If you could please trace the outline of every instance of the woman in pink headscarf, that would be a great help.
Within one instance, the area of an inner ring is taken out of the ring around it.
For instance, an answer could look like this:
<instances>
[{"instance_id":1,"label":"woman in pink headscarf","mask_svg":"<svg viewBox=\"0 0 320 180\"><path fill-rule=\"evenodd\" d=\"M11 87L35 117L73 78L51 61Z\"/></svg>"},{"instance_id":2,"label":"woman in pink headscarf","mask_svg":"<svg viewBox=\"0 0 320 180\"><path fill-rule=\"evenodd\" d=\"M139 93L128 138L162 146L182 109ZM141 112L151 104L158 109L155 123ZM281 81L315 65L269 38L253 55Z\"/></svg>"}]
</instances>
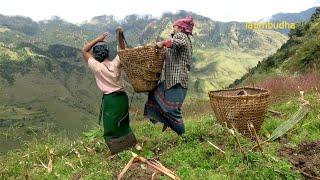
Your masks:
<instances>
[{"instance_id":1,"label":"woman in pink headscarf","mask_svg":"<svg viewBox=\"0 0 320 180\"><path fill-rule=\"evenodd\" d=\"M192 45L190 37L194 26L194 22L192 17L188 16L183 19L179 19L174 22L172 38L165 41L160 41L155 44L160 48L166 45L167 51L165 65L165 80L159 84L157 89L154 91L149 93L144 112L145 117L149 118L154 124L160 122L164 124L164 131L169 126L173 130L180 135L185 133L185 129L183 117L181 112L181 108L187 92L188 86L188 79L190 70L192 55Z\"/></svg>"}]
</instances>

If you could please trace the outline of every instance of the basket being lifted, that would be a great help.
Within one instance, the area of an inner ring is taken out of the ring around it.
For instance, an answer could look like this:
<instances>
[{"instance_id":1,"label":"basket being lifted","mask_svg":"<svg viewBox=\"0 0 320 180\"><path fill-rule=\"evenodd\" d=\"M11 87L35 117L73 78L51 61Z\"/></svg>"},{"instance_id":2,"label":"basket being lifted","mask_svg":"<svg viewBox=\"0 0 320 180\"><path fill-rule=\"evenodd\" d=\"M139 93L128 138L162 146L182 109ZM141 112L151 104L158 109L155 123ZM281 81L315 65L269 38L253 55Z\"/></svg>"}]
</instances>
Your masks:
<instances>
[{"instance_id":1,"label":"basket being lifted","mask_svg":"<svg viewBox=\"0 0 320 180\"><path fill-rule=\"evenodd\" d=\"M264 120L265 115L268 105L269 91L264 89L255 88L249 87L242 87L242 88L211 91L207 94L209 94L211 104L217 119L222 126L226 126L226 125L230 128L234 127L243 135L249 137L253 137L253 132L250 131L249 125L250 121L254 126L257 132L258 133Z\"/></svg>"},{"instance_id":2,"label":"basket being lifted","mask_svg":"<svg viewBox=\"0 0 320 180\"><path fill-rule=\"evenodd\" d=\"M118 53L125 72L126 73L130 83L133 87L135 92L148 92L156 89L158 82L161 78L161 74L166 53L164 48L159 48L154 45L147 45L147 46L125 49L120 49Z\"/></svg>"},{"instance_id":3,"label":"basket being lifted","mask_svg":"<svg viewBox=\"0 0 320 180\"><path fill-rule=\"evenodd\" d=\"M126 48L127 43L124 37L123 30L120 26L116 29L118 46L118 52L121 62L123 68L129 80L129 82L133 87L135 92L147 92L157 89L158 82L161 78L161 74L165 57L166 57L166 52L165 48L159 48L155 45L147 45L142 47L130 48Z\"/></svg>"}]
</instances>

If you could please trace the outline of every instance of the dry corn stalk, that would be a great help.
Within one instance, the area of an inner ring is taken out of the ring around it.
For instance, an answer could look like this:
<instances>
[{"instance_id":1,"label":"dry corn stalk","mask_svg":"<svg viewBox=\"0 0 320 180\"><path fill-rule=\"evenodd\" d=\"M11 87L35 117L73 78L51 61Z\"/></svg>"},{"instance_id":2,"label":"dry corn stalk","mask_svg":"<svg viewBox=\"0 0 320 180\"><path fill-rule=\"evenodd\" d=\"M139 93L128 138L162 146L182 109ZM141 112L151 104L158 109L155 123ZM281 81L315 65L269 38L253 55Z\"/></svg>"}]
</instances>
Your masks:
<instances>
[{"instance_id":1,"label":"dry corn stalk","mask_svg":"<svg viewBox=\"0 0 320 180\"><path fill-rule=\"evenodd\" d=\"M242 153L243 156L246 161L247 161L247 157L241 146L240 142L235 133L233 129L230 129L230 132L236 141L239 147L240 153Z\"/></svg>"},{"instance_id":2,"label":"dry corn stalk","mask_svg":"<svg viewBox=\"0 0 320 180\"><path fill-rule=\"evenodd\" d=\"M45 169L49 168L43 163L39 157L37 157L37 159Z\"/></svg>"},{"instance_id":3,"label":"dry corn stalk","mask_svg":"<svg viewBox=\"0 0 320 180\"><path fill-rule=\"evenodd\" d=\"M77 149L73 148L72 151L76 154L79 159L81 167L83 167L83 164L81 155Z\"/></svg>"},{"instance_id":4,"label":"dry corn stalk","mask_svg":"<svg viewBox=\"0 0 320 180\"><path fill-rule=\"evenodd\" d=\"M255 137L258 147L262 154L265 159L265 155L264 155L262 147L260 143L260 140L256 132L254 125L250 122L250 128L253 130Z\"/></svg>"},{"instance_id":5,"label":"dry corn stalk","mask_svg":"<svg viewBox=\"0 0 320 180\"><path fill-rule=\"evenodd\" d=\"M69 166L74 170L75 170L74 166L69 162L65 162L65 164Z\"/></svg>"},{"instance_id":6,"label":"dry corn stalk","mask_svg":"<svg viewBox=\"0 0 320 180\"><path fill-rule=\"evenodd\" d=\"M137 159L138 158L135 157L131 158L122 171L118 176L118 180L120 180L124 175L133 163L133 161L136 161Z\"/></svg>"},{"instance_id":7,"label":"dry corn stalk","mask_svg":"<svg viewBox=\"0 0 320 180\"><path fill-rule=\"evenodd\" d=\"M174 180L180 180L180 178L175 175L172 171L166 168L160 164L156 163L157 162L150 161L145 158L141 156L136 157L142 162L145 163L152 168L160 172Z\"/></svg>"},{"instance_id":8,"label":"dry corn stalk","mask_svg":"<svg viewBox=\"0 0 320 180\"><path fill-rule=\"evenodd\" d=\"M65 160L65 164L69 166L74 170L75 170L74 165L73 167L72 163L68 162L67 157L66 159L63 155L61 158L64 162Z\"/></svg>"},{"instance_id":9,"label":"dry corn stalk","mask_svg":"<svg viewBox=\"0 0 320 180\"><path fill-rule=\"evenodd\" d=\"M47 169L48 173L51 173L53 168L52 161L51 157L50 156L49 160L47 168L48 167Z\"/></svg>"},{"instance_id":10,"label":"dry corn stalk","mask_svg":"<svg viewBox=\"0 0 320 180\"><path fill-rule=\"evenodd\" d=\"M225 154L225 152L217 146L213 144L213 143L208 140L207 141L208 143L218 150L224 154Z\"/></svg>"},{"instance_id":11,"label":"dry corn stalk","mask_svg":"<svg viewBox=\"0 0 320 180\"><path fill-rule=\"evenodd\" d=\"M152 175L151 180L154 180L156 173L155 171Z\"/></svg>"},{"instance_id":12,"label":"dry corn stalk","mask_svg":"<svg viewBox=\"0 0 320 180\"><path fill-rule=\"evenodd\" d=\"M169 177L174 180L179 180L181 179L170 170L166 168L160 163L155 162L148 160L147 159L132 152L130 153L132 153L134 157L130 159L130 160L119 175L118 178L118 180L120 180L133 163L139 161L146 164L150 167L159 172Z\"/></svg>"},{"instance_id":13,"label":"dry corn stalk","mask_svg":"<svg viewBox=\"0 0 320 180\"><path fill-rule=\"evenodd\" d=\"M23 168L24 174L26 180L29 180L29 175L27 169L25 161L23 164L24 164Z\"/></svg>"},{"instance_id":14,"label":"dry corn stalk","mask_svg":"<svg viewBox=\"0 0 320 180\"><path fill-rule=\"evenodd\" d=\"M29 159L31 154L38 152L36 151L32 151L34 152L29 152L31 153L26 154L23 156L21 157L27 157L27 159Z\"/></svg>"},{"instance_id":15,"label":"dry corn stalk","mask_svg":"<svg viewBox=\"0 0 320 180\"><path fill-rule=\"evenodd\" d=\"M48 173L51 173L53 169L53 161L52 163L53 159L53 155L54 155L52 148L49 152L47 149L47 156L49 159L48 160L48 164L47 169Z\"/></svg>"},{"instance_id":16,"label":"dry corn stalk","mask_svg":"<svg viewBox=\"0 0 320 180\"><path fill-rule=\"evenodd\" d=\"M267 111L271 113L272 113L273 116L283 116L283 113L278 111L270 110Z\"/></svg>"},{"instance_id":17,"label":"dry corn stalk","mask_svg":"<svg viewBox=\"0 0 320 180\"><path fill-rule=\"evenodd\" d=\"M320 180L320 177L316 177L309 174L301 170L299 170L301 173L311 179Z\"/></svg>"},{"instance_id":18,"label":"dry corn stalk","mask_svg":"<svg viewBox=\"0 0 320 180\"><path fill-rule=\"evenodd\" d=\"M81 168L82 166L83 168L83 164L81 155L78 150L77 150L75 146L76 144L76 142L73 142L71 145L72 149L71 152L74 152L77 156L79 160Z\"/></svg>"},{"instance_id":19,"label":"dry corn stalk","mask_svg":"<svg viewBox=\"0 0 320 180\"><path fill-rule=\"evenodd\" d=\"M95 155L96 153L92 148L88 147L87 148L81 140L80 142L88 153L91 155Z\"/></svg>"}]
</instances>

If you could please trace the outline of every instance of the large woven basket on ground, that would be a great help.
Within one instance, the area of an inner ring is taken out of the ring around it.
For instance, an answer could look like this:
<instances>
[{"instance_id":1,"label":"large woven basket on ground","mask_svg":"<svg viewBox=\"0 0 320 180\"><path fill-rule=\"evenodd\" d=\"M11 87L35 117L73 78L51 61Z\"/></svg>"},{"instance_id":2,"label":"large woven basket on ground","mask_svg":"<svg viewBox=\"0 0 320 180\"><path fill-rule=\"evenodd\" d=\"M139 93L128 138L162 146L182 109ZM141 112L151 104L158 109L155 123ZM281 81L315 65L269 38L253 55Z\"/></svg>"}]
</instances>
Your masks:
<instances>
[{"instance_id":1,"label":"large woven basket on ground","mask_svg":"<svg viewBox=\"0 0 320 180\"><path fill-rule=\"evenodd\" d=\"M161 74L165 57L165 48L158 49L155 45L148 45L148 46L132 48L128 49L120 49L119 54L123 68L127 75L130 83L133 87L135 92L148 92L156 89L158 82L161 78Z\"/></svg>"},{"instance_id":2,"label":"large woven basket on ground","mask_svg":"<svg viewBox=\"0 0 320 180\"><path fill-rule=\"evenodd\" d=\"M253 137L253 132L250 130L249 125L250 121L254 126L257 133L259 132L264 120L265 115L268 105L269 91L264 89L255 88L247 87L242 88L211 91L209 93L210 101L217 119L222 126L226 125L230 128L234 127L243 135L249 137Z\"/></svg>"}]
</instances>

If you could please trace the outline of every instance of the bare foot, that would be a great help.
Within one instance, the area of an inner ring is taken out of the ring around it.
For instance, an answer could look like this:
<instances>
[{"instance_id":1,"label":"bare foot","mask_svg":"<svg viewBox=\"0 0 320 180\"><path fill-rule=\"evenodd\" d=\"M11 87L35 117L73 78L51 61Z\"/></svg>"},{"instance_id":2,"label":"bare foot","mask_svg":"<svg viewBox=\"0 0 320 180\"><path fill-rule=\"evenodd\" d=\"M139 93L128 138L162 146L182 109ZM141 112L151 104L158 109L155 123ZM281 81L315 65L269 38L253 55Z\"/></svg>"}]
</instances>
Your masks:
<instances>
[{"instance_id":1,"label":"bare foot","mask_svg":"<svg viewBox=\"0 0 320 180\"><path fill-rule=\"evenodd\" d=\"M140 150L138 151L142 150L142 146L141 145L137 143L135 146L135 149Z\"/></svg>"},{"instance_id":2,"label":"bare foot","mask_svg":"<svg viewBox=\"0 0 320 180\"><path fill-rule=\"evenodd\" d=\"M108 160L113 161L111 160L116 160L121 159L119 155L120 154L115 154L110 156L109 155Z\"/></svg>"}]
</instances>

